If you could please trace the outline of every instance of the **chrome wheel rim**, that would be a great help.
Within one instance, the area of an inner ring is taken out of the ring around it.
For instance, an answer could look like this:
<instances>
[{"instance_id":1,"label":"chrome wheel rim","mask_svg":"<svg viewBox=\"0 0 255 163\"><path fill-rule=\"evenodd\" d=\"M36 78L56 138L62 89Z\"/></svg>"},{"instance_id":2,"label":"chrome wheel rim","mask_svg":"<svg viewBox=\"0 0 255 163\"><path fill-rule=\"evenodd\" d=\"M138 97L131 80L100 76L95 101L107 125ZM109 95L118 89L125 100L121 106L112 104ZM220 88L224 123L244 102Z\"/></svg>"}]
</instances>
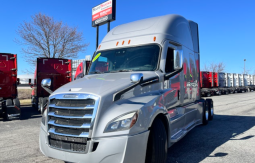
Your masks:
<instances>
[{"instance_id":1,"label":"chrome wheel rim","mask_svg":"<svg viewBox=\"0 0 255 163\"><path fill-rule=\"evenodd\" d=\"M207 110L205 113L206 120L208 120L209 114Z\"/></svg>"},{"instance_id":2,"label":"chrome wheel rim","mask_svg":"<svg viewBox=\"0 0 255 163\"><path fill-rule=\"evenodd\" d=\"M41 104L40 110L42 114L43 111L43 106Z\"/></svg>"}]
</instances>

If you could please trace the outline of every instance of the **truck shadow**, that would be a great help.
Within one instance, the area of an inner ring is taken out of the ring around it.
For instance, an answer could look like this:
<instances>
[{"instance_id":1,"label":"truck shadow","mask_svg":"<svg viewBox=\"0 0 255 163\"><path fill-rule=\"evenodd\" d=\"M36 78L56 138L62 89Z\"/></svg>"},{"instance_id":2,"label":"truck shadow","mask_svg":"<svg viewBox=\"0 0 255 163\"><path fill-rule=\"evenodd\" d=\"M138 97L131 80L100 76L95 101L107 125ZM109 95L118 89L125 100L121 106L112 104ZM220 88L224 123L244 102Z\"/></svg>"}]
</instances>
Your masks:
<instances>
[{"instance_id":1,"label":"truck shadow","mask_svg":"<svg viewBox=\"0 0 255 163\"><path fill-rule=\"evenodd\" d=\"M223 157L228 155L227 151L222 151L213 155L210 154L218 147L230 140L234 140L243 141L254 137L254 135L244 136L242 138L242 134L251 128L255 125L255 117L243 116L219 115L214 115L214 120L210 121L207 126L199 126L195 128L191 131L181 140L168 149L168 154L167 163L197 163L203 160L207 157ZM235 138L238 136L240 138Z\"/></svg>"},{"instance_id":2,"label":"truck shadow","mask_svg":"<svg viewBox=\"0 0 255 163\"><path fill-rule=\"evenodd\" d=\"M37 118L41 117L41 114L35 109L30 105L24 105L22 106L21 107L21 113L22 111L21 118L19 119L23 120L35 118Z\"/></svg>"},{"instance_id":3,"label":"truck shadow","mask_svg":"<svg viewBox=\"0 0 255 163\"><path fill-rule=\"evenodd\" d=\"M24 120L36 118L40 118L41 116L41 114L35 109L31 107L33 106L29 105L22 105L20 109L21 109L21 117L12 117L8 120L5 120L1 115L0 117L0 121L4 122L15 121L20 120Z\"/></svg>"}]
</instances>

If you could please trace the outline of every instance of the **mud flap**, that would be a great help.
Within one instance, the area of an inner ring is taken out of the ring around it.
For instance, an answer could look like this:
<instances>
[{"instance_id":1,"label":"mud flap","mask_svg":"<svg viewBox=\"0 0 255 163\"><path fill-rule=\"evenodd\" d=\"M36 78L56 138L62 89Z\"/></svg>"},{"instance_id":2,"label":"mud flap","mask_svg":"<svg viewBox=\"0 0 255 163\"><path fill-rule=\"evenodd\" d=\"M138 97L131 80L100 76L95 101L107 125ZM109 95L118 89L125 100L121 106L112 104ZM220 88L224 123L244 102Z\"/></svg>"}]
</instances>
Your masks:
<instances>
[{"instance_id":1,"label":"mud flap","mask_svg":"<svg viewBox=\"0 0 255 163\"><path fill-rule=\"evenodd\" d=\"M12 99L7 99L6 102L6 118L8 119L14 117L20 117L21 114L20 103L18 99L10 100Z\"/></svg>"},{"instance_id":2,"label":"mud flap","mask_svg":"<svg viewBox=\"0 0 255 163\"><path fill-rule=\"evenodd\" d=\"M1 101L0 102L0 117L3 117L3 103L5 102Z\"/></svg>"}]
</instances>

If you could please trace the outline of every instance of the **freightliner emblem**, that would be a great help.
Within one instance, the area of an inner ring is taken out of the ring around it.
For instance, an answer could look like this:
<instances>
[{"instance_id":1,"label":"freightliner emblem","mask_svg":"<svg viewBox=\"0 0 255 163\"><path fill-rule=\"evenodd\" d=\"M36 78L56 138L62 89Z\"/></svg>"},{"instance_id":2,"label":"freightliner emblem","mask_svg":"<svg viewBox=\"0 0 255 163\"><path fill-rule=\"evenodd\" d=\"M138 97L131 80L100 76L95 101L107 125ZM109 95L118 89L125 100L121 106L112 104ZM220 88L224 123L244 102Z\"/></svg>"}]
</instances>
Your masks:
<instances>
[{"instance_id":1,"label":"freightliner emblem","mask_svg":"<svg viewBox=\"0 0 255 163\"><path fill-rule=\"evenodd\" d=\"M69 95L64 95L64 98L78 98L78 95L71 94Z\"/></svg>"}]
</instances>

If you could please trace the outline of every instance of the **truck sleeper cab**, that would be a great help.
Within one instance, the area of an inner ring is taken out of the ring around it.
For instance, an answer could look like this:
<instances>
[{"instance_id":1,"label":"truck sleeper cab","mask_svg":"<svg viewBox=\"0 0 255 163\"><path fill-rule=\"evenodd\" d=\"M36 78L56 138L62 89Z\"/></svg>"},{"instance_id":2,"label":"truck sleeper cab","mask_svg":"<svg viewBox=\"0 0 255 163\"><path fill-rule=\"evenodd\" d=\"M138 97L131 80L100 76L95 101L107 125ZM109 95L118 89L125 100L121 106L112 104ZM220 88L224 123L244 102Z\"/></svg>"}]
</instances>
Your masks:
<instances>
[{"instance_id":1,"label":"truck sleeper cab","mask_svg":"<svg viewBox=\"0 0 255 163\"><path fill-rule=\"evenodd\" d=\"M198 26L195 22L187 20L180 15L166 15L142 20L118 26L111 30L104 38L93 57L88 74L82 78L71 82L59 88L50 95L47 108L43 113L40 134L40 150L46 156L70 162L109 163L165 163L167 156L167 148L187 134L194 127L201 124L207 124L209 120L213 119L213 101L209 99L201 99L200 95L199 60L200 62L198 35ZM43 87L49 87L51 82L48 78L42 81ZM158 135L163 139L157 139Z\"/></svg>"},{"instance_id":2,"label":"truck sleeper cab","mask_svg":"<svg viewBox=\"0 0 255 163\"><path fill-rule=\"evenodd\" d=\"M20 100L19 102L17 88L18 83L17 76L17 56L16 54L4 53L0 53L0 117L2 117L7 120L14 117L21 117Z\"/></svg>"},{"instance_id":3,"label":"truck sleeper cab","mask_svg":"<svg viewBox=\"0 0 255 163\"><path fill-rule=\"evenodd\" d=\"M61 58L37 58L37 62L36 69L34 75L34 84L32 87L31 102L34 108L38 110L38 111L42 113L45 106L47 102L49 96L51 92L54 91L65 84L71 81L72 81L72 60L65 59ZM51 91L47 90L43 90L45 89L41 86L41 83L44 78L48 78L51 79L51 85L50 89Z\"/></svg>"}]
</instances>

